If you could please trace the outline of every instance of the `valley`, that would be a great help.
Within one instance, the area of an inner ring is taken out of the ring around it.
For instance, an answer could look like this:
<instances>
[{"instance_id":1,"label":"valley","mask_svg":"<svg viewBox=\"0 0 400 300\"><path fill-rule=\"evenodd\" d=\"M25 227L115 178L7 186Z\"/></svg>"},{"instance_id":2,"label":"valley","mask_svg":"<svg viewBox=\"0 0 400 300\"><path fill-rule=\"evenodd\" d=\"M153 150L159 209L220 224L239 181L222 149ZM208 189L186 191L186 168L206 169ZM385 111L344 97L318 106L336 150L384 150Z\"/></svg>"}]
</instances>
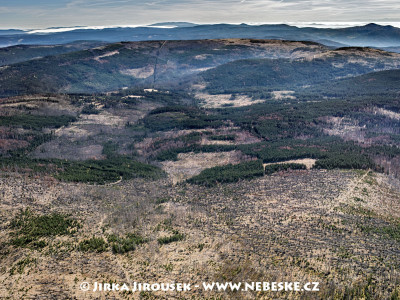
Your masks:
<instances>
[{"instance_id":1,"label":"valley","mask_svg":"<svg viewBox=\"0 0 400 300\"><path fill-rule=\"evenodd\" d=\"M49 299L99 299L98 293L80 291L81 282L204 282L289 281L320 282L320 292L209 292L194 290L188 293L105 292L100 298L109 299L400 299L400 259L400 92L399 79L400 54L364 47L335 48L313 42L231 38L212 40L182 40L126 42L96 45L71 51L63 49L40 50L40 59L36 49L27 47L17 60L0 54L0 61L7 61L0 69L0 257L0 297L7 299L39 299L45 293Z\"/></svg>"}]
</instances>

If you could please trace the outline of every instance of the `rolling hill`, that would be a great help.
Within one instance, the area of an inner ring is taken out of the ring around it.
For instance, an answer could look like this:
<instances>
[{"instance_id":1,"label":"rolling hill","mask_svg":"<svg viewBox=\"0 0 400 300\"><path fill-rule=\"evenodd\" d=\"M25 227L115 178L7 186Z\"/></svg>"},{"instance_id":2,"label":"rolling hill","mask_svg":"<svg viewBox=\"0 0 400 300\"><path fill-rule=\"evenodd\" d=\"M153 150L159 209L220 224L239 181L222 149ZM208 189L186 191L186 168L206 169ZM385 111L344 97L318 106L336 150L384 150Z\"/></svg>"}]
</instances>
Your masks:
<instances>
[{"instance_id":1,"label":"rolling hill","mask_svg":"<svg viewBox=\"0 0 400 300\"><path fill-rule=\"evenodd\" d=\"M212 93L220 94L225 93L254 91L262 89L270 90L279 89L299 89L305 86L310 86L337 79L351 76L355 76L380 70L391 69L397 69L400 65L400 55L368 48L340 48L335 50L318 53L308 58L301 58L293 60L289 59L278 59L274 60L266 59L251 59L234 61L204 72L198 75L206 82L206 90Z\"/></svg>"},{"instance_id":2,"label":"rolling hill","mask_svg":"<svg viewBox=\"0 0 400 300\"><path fill-rule=\"evenodd\" d=\"M400 93L400 70L396 69L397 70L389 70L369 73L351 78L340 79L314 86L313 88L307 89L315 95L333 97L358 96L372 96L370 95L381 96L387 94L395 95Z\"/></svg>"},{"instance_id":3,"label":"rolling hill","mask_svg":"<svg viewBox=\"0 0 400 300\"><path fill-rule=\"evenodd\" d=\"M97 47L103 44L102 42L91 42L80 41L61 45L18 45L4 48L0 48L0 66L8 65L39 58L71 52L92 48Z\"/></svg>"},{"instance_id":4,"label":"rolling hill","mask_svg":"<svg viewBox=\"0 0 400 300\"><path fill-rule=\"evenodd\" d=\"M332 45L338 44L352 46L368 46L383 47L400 46L400 29L392 26L383 26L375 24L337 29L315 28L309 27L301 28L284 24L270 25L259 25L255 26L244 24L235 25L227 24L200 25L183 23L163 23L145 27L123 28L86 29L77 27L63 32L55 32L50 30L25 32L21 31L6 31L0 32L0 47L10 46L18 44L54 44L69 43L78 40L102 41L110 43L124 41L169 40L219 39L228 38L248 38L294 40L304 40L320 42Z\"/></svg>"},{"instance_id":5,"label":"rolling hill","mask_svg":"<svg viewBox=\"0 0 400 300\"><path fill-rule=\"evenodd\" d=\"M397 68L400 64L400 55L370 48L340 48L333 50L323 45L311 42L296 42L273 40L239 39L219 40L131 42L111 44L90 49L54 55L4 66L0 70L0 96L4 97L24 94L49 92L78 93L108 92L127 87L174 87L187 88L195 82L201 85L205 83L208 91L214 93L223 93L227 91L243 92L256 89L293 89L308 85L319 84L329 80L360 75L371 72ZM59 46L45 50L49 52L66 51L71 48ZM0 57L1 61L13 60L5 50ZM34 55L35 48L30 48L24 59L28 59L27 55ZM86 47L85 43L72 47ZM11 50L16 51L21 47L16 47ZM43 53L43 49L39 48L39 52Z\"/></svg>"},{"instance_id":6,"label":"rolling hill","mask_svg":"<svg viewBox=\"0 0 400 300\"><path fill-rule=\"evenodd\" d=\"M399 299L400 291L400 96L400 55L370 48L351 47L335 49L311 42L251 39L226 39L220 40L123 42L66 53L64 47L17 46L5 49L0 55L6 63L0 70L0 212L1 228L0 297L10 299L96 299L103 297L119 299L276 299ZM295 291L228 291L208 292L194 289L185 293L106 291L102 294L82 290L82 283L128 283L137 282L262 282L266 280L288 282L320 282L320 292ZM180 24L191 30L203 30L189 24ZM221 25L221 36L227 26Z\"/></svg>"},{"instance_id":7,"label":"rolling hill","mask_svg":"<svg viewBox=\"0 0 400 300\"><path fill-rule=\"evenodd\" d=\"M46 92L104 92L132 86L147 86L176 85L203 71L234 60L248 58L294 58L305 57L327 51L327 47L319 44L307 42L291 42L271 40L245 40L230 39L226 40L180 41L167 41L118 43L86 50L41 58L3 67L0 71L0 96L10 96L29 93Z\"/></svg>"}]
</instances>

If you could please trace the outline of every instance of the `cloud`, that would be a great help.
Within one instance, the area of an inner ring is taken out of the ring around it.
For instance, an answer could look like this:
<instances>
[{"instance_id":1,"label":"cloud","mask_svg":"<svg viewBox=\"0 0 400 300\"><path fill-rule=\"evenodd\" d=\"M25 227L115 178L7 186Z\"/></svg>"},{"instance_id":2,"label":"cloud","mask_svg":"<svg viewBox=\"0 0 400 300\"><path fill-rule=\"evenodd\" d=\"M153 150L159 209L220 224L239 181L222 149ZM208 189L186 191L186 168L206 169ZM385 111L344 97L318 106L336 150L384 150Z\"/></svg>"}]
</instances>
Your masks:
<instances>
[{"instance_id":1,"label":"cloud","mask_svg":"<svg viewBox=\"0 0 400 300\"><path fill-rule=\"evenodd\" d=\"M51 0L14 0L0 7L0 27L19 27L32 28L58 26L136 24L147 24L168 21L188 21L200 23L284 22L295 21L357 21L374 22L385 19L392 19L399 20L400 1L396 0L263 0L146 0L63 0L56 1Z\"/></svg>"}]
</instances>

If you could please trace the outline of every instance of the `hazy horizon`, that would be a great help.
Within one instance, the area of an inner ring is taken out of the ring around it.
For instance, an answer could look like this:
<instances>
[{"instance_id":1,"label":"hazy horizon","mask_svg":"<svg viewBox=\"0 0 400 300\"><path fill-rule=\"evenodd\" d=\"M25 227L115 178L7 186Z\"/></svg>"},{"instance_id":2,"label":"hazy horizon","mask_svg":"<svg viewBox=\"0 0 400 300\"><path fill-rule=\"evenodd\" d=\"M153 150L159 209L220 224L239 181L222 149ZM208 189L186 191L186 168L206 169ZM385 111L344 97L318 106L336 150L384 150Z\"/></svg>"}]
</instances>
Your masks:
<instances>
[{"instance_id":1,"label":"hazy horizon","mask_svg":"<svg viewBox=\"0 0 400 300\"><path fill-rule=\"evenodd\" d=\"M252 22L230 23L227 22L223 23L197 23L186 21L160 21L160 22L145 24L123 24L101 25L86 25L64 26L57 26L38 28L0 27L0 30L22 30L28 33L48 33L65 32L73 30L86 29L122 28L152 27L163 28L174 28L179 26L172 25L174 23L192 23L195 25L209 25L224 24L235 25L244 24L252 26L271 25L277 25L282 24L299 27L330 28L342 28L358 26L364 26L368 24L373 23L383 26L392 26L400 29L400 22L381 22L377 21L365 22ZM172 23L171 25L157 25L157 24Z\"/></svg>"},{"instance_id":2,"label":"hazy horizon","mask_svg":"<svg viewBox=\"0 0 400 300\"><path fill-rule=\"evenodd\" d=\"M330 22L337 23L399 23L400 2L392 0L373 1L369 0L365 1L355 0L350 1L340 0L310 0L306 1L296 0L206 0L201 2L190 0L155 0L149 1L127 0L117 0L113 1L105 0L39 0L34 2L23 0L15 0L11 2L0 4L0 28L33 29L41 29L53 27L92 26L138 25L149 24L163 22L170 22L182 20L198 24L245 23L322 23Z\"/></svg>"}]
</instances>

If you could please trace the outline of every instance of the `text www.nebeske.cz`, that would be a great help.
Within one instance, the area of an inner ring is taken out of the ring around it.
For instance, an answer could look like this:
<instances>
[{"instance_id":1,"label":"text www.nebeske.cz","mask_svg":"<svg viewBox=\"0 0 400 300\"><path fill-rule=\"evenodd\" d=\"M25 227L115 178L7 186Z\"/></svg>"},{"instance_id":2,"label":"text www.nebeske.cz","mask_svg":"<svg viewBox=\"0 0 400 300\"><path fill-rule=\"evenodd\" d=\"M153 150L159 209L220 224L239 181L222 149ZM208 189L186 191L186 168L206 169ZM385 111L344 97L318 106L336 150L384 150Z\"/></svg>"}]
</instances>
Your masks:
<instances>
[{"instance_id":1,"label":"text www.nebeske.cz","mask_svg":"<svg viewBox=\"0 0 400 300\"><path fill-rule=\"evenodd\" d=\"M158 291L173 292L175 291L180 292L190 291L196 289L202 289L206 291L222 292L229 291L266 291L277 292L282 291L315 292L319 291L319 282L309 282L302 284L299 282L240 282L236 283L232 282L212 282L193 285L189 283L141 283L135 282L130 285L127 284L107 283L94 282L92 288L89 283L85 282L81 284L81 291L104 292L114 291L112 292L126 291L139 292L143 291L154 292Z\"/></svg>"}]
</instances>

